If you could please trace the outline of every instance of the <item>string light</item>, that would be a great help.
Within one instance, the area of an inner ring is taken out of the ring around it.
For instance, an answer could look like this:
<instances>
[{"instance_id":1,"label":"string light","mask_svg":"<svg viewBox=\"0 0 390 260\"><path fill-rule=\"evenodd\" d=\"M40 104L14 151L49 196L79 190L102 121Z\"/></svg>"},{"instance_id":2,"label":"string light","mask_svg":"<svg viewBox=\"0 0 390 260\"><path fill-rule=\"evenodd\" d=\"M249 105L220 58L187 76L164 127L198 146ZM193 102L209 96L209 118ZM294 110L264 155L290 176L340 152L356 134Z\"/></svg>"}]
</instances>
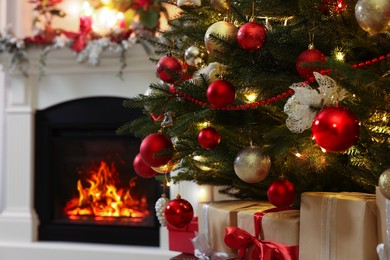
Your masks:
<instances>
[{"instance_id":1,"label":"string light","mask_svg":"<svg viewBox=\"0 0 390 260\"><path fill-rule=\"evenodd\" d=\"M245 97L249 103L252 103L257 99L258 95L257 93L253 92L245 94L244 95Z\"/></svg>"}]
</instances>

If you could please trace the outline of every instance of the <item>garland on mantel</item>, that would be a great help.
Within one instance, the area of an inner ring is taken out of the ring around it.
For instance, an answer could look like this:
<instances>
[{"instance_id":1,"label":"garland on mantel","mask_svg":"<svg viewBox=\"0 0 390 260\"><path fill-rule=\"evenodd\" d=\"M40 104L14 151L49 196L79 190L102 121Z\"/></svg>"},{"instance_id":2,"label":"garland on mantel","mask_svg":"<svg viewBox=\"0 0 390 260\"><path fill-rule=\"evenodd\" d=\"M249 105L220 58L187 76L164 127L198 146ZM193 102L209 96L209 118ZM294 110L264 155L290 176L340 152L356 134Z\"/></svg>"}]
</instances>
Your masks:
<instances>
[{"instance_id":1,"label":"garland on mantel","mask_svg":"<svg viewBox=\"0 0 390 260\"><path fill-rule=\"evenodd\" d=\"M124 22L104 35L100 35L92 30L92 18L89 16L80 16L80 23L78 32L73 32L55 28L52 27L52 21L54 17L58 17L63 18L66 14L56 6L64 0L29 0L34 6L33 10L35 15L33 23L34 35L30 37L18 38L12 30L11 24L0 32L0 54L5 53L9 54L10 58L8 66L9 70L19 70L24 76L28 77L28 67L29 63L28 50L34 48L41 48L42 52L40 60L41 66L40 76L44 76L44 68L47 56L51 51L62 48L67 48L74 52L78 63L89 63L95 66L99 65L102 53L108 51L119 55L121 65L118 74L121 77L126 64L126 51L138 42L140 37L152 37L156 34L160 12L166 13L165 9L161 4L161 0L133 1L134 0L121 1L121 6L113 6L118 10L122 10L125 14ZM97 7L102 7L101 1L89 1ZM134 16L139 14L139 20L134 22ZM146 51L149 55L148 46L144 45ZM2 59L1 63L5 63Z\"/></svg>"}]
</instances>

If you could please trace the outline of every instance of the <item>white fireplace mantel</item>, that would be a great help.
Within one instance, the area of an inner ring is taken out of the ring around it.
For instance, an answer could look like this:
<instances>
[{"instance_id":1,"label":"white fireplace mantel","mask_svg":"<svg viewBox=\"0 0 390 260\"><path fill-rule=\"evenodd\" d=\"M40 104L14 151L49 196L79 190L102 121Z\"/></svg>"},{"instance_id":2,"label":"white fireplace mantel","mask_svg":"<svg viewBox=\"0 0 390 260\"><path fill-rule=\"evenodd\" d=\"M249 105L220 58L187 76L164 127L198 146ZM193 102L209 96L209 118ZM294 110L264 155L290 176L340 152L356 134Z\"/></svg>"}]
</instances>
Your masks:
<instances>
[{"instance_id":1,"label":"white fireplace mantel","mask_svg":"<svg viewBox=\"0 0 390 260\"><path fill-rule=\"evenodd\" d=\"M166 228L161 228L160 236L161 242L160 248L131 246L99 245L91 244L37 241L37 234L38 220L33 206L34 146L39 144L34 144L34 116L36 110L43 109L67 101L79 98L101 96L129 97L145 92L151 82L156 81L154 65L150 62L142 46L137 44L129 50L128 65L124 72L122 80L116 76L120 66L118 55L105 55L99 67L86 64L78 64L74 55L70 50L66 49L57 50L49 54L45 68L45 76L39 80L39 60L41 52L37 50L29 52L30 64L28 79L19 73L10 73L3 69L0 75L0 121L1 125L0 132L0 195L0 259L4 260L25 259L58 260L73 259L92 259L96 260L112 258L118 260L127 259L167 259L178 253L167 250Z\"/></svg>"}]
</instances>

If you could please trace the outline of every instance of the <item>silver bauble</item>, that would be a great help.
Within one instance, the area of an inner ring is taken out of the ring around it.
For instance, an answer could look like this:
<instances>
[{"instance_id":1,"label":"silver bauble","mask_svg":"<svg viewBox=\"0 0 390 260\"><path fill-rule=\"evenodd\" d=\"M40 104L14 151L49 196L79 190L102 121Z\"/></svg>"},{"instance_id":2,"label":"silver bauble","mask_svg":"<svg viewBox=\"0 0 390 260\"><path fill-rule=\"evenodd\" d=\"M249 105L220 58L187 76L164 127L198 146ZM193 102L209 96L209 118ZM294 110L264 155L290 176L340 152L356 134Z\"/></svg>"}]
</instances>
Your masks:
<instances>
[{"instance_id":1,"label":"silver bauble","mask_svg":"<svg viewBox=\"0 0 390 260\"><path fill-rule=\"evenodd\" d=\"M355 16L357 21L361 28L368 32L369 34L373 35L387 31L389 29L390 15L390 0L359 0L355 6Z\"/></svg>"},{"instance_id":2,"label":"silver bauble","mask_svg":"<svg viewBox=\"0 0 390 260\"><path fill-rule=\"evenodd\" d=\"M388 199L390 199L390 168L386 170L380 175L378 183L379 188L384 197L385 197Z\"/></svg>"},{"instance_id":3,"label":"silver bauble","mask_svg":"<svg viewBox=\"0 0 390 260\"><path fill-rule=\"evenodd\" d=\"M224 47L217 43L212 39L210 35L216 36L216 37L227 40L227 41L232 42L237 40L237 34L238 28L232 23L224 21L220 21L211 25L207 30L204 37L205 44L207 51L211 54L215 51L217 51L222 52Z\"/></svg>"},{"instance_id":4,"label":"silver bauble","mask_svg":"<svg viewBox=\"0 0 390 260\"><path fill-rule=\"evenodd\" d=\"M254 146L250 146L241 150L237 155L234 161L234 170L237 176L243 181L249 183L256 183L261 181L266 178L270 170L271 166L271 161L269 156L263 153L263 151L261 148Z\"/></svg>"},{"instance_id":5,"label":"silver bauble","mask_svg":"<svg viewBox=\"0 0 390 260\"><path fill-rule=\"evenodd\" d=\"M185 61L188 65L198 67L196 68L200 68L204 66L207 61L208 55L207 50L202 46L191 46L185 51L184 58Z\"/></svg>"}]
</instances>

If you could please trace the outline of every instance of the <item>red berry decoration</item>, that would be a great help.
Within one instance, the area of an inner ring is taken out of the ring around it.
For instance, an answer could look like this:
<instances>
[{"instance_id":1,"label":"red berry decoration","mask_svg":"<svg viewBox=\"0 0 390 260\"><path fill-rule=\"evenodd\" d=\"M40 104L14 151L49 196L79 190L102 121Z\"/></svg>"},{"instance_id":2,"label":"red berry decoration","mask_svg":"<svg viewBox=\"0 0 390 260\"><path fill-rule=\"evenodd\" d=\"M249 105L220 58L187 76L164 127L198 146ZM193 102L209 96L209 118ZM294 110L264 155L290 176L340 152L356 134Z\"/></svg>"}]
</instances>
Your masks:
<instances>
[{"instance_id":1,"label":"red berry decoration","mask_svg":"<svg viewBox=\"0 0 390 260\"><path fill-rule=\"evenodd\" d=\"M324 68L318 67L314 67L309 64L310 63L316 63L320 62L324 63L326 60L326 56L321 52L313 48L311 48L301 53L298 57L296 63L296 68L298 72L302 77L306 79L312 77L313 77L313 72L319 72Z\"/></svg>"},{"instance_id":2,"label":"red berry decoration","mask_svg":"<svg viewBox=\"0 0 390 260\"><path fill-rule=\"evenodd\" d=\"M294 202L295 201L296 193L295 188L293 184L287 180L278 180L271 183L271 184L268 189L267 193L268 199L274 206L279 207L287 207L291 206Z\"/></svg>"},{"instance_id":3,"label":"red berry decoration","mask_svg":"<svg viewBox=\"0 0 390 260\"><path fill-rule=\"evenodd\" d=\"M158 77L165 82L169 83L173 83L180 79L181 78L182 70L182 66L180 62L174 57L170 56L166 56L161 58L157 64L156 69Z\"/></svg>"},{"instance_id":4,"label":"red berry decoration","mask_svg":"<svg viewBox=\"0 0 390 260\"><path fill-rule=\"evenodd\" d=\"M255 22L249 22L243 25L242 25L238 31L237 36L238 42L243 49L249 51L255 51L261 48L264 44L266 40L266 29L261 25Z\"/></svg>"},{"instance_id":5,"label":"red berry decoration","mask_svg":"<svg viewBox=\"0 0 390 260\"><path fill-rule=\"evenodd\" d=\"M173 145L170 139L166 136L158 133L154 133L147 136L142 142L140 146L140 153L145 163L152 167L158 167L166 164L172 159L173 153ZM164 150L164 156L159 153L163 153Z\"/></svg>"},{"instance_id":6,"label":"red berry decoration","mask_svg":"<svg viewBox=\"0 0 390 260\"><path fill-rule=\"evenodd\" d=\"M135 157L133 161L133 167L136 173L137 174L142 177L145 178L150 178L154 177L158 173L152 169L149 165L145 163L140 154L139 152Z\"/></svg>"},{"instance_id":7,"label":"red berry decoration","mask_svg":"<svg viewBox=\"0 0 390 260\"><path fill-rule=\"evenodd\" d=\"M334 152L341 152L346 150L353 145L354 145L359 138L360 130L359 122L356 116L348 109L344 107L328 107L321 110L316 116L313 122L312 127L312 134L313 138L318 145L323 148L327 151Z\"/></svg>"},{"instance_id":8,"label":"red berry decoration","mask_svg":"<svg viewBox=\"0 0 390 260\"><path fill-rule=\"evenodd\" d=\"M208 127L201 130L198 135L198 141L201 147L207 150L209 150L213 149L220 144L220 135L216 129L212 127Z\"/></svg>"},{"instance_id":9,"label":"red berry decoration","mask_svg":"<svg viewBox=\"0 0 390 260\"><path fill-rule=\"evenodd\" d=\"M233 85L229 82L225 80L214 80L208 87L207 94L207 98L211 104L213 108L223 108L233 103L235 99L235 89Z\"/></svg>"},{"instance_id":10,"label":"red berry decoration","mask_svg":"<svg viewBox=\"0 0 390 260\"><path fill-rule=\"evenodd\" d=\"M179 194L176 199L169 201L164 211L164 215L167 222L169 224L174 227L178 228L182 228L186 226L190 223L193 218L194 213L192 205L186 200L181 198Z\"/></svg>"}]
</instances>

